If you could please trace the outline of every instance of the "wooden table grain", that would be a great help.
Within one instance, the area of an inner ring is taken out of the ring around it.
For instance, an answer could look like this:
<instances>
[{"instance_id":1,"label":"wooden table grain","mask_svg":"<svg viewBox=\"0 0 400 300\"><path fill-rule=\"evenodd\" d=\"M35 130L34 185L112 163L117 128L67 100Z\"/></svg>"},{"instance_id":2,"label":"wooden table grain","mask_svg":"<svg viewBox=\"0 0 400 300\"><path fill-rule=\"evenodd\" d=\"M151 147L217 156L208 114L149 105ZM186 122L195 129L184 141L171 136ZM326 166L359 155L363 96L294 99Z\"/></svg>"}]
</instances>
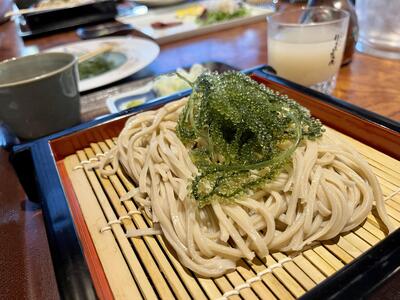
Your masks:
<instances>
[{"instance_id":1,"label":"wooden table grain","mask_svg":"<svg viewBox=\"0 0 400 300\"><path fill-rule=\"evenodd\" d=\"M156 73L163 73L175 68L201 62L217 61L229 64L240 69L268 63L267 54L266 21L195 37L163 45L159 56L149 67ZM333 95L344 100L400 122L400 60L393 60L378 58L355 52L353 61L340 69L337 85ZM30 54L48 48L79 40L74 31L70 31L24 41L17 35L17 27L12 21L0 25L0 61L14 57ZM397 273L384 285L373 294L369 299L397 299L399 292L400 273ZM13 171L10 164L2 166L0 177L0 183ZM0 15L11 7L11 0L0 0ZM16 273L12 284L21 284L26 275ZM32 295L32 293L22 291L26 297L40 299L43 294ZM8 152L0 151L0 161L7 161ZM0 186L0 194L12 196L8 190ZM41 241L43 248L47 247L47 239L43 236ZM17 197L12 201L17 205L22 197ZM43 225L38 224L38 230L43 231ZM35 280L31 280L26 284L33 284ZM2 294L1 288L8 288L0 285L0 294Z\"/></svg>"}]
</instances>

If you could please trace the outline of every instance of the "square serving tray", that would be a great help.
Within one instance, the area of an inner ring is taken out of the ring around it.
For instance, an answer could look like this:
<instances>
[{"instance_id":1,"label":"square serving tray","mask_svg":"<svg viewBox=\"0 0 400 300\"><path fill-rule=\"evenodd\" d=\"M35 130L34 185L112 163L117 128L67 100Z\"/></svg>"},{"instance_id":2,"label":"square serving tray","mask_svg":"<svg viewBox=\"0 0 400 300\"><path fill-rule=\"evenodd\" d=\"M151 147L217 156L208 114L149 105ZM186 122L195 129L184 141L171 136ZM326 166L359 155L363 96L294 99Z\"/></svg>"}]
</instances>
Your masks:
<instances>
[{"instance_id":1,"label":"square serving tray","mask_svg":"<svg viewBox=\"0 0 400 300\"><path fill-rule=\"evenodd\" d=\"M117 136L128 116L141 111L155 108L190 94L188 90L154 102L75 127L31 143L15 146L13 150L13 162L21 181L24 185L30 198L41 202L43 208L52 257L60 294L64 298L136 299L153 297L185 299L191 297L196 299L219 298L230 294L229 299L240 297L252 299L269 296L284 299L300 297L304 299L356 299L366 295L390 275L400 264L400 233L399 229L387 237L377 218L371 214L366 222L352 232L343 234L337 239L319 245L302 253L298 259L288 260L284 254L274 254L261 266L248 265L218 279L203 279L184 269L169 250L162 238L151 237L129 241L123 239L117 230L108 231L104 236L98 230L114 218L123 215L129 207L116 206L115 199L129 181L121 174L109 179L101 178L94 173L81 170L75 175L72 170L80 160L87 159L107 149L113 142L112 138ZM390 194L400 183L400 127L398 123L339 100L287 81L265 71L265 66L246 71L257 81L288 95L307 108L327 126L334 129L347 141L352 144L367 158L379 177L384 183L384 194ZM400 198L397 194L388 204L389 215L398 227L400 226ZM264 275L261 282L248 288L238 289L241 285L261 271ZM146 226L141 216L134 215L129 222L139 227ZM121 243L132 245L130 255L121 252ZM229 292L236 290L238 295Z\"/></svg>"}]
</instances>

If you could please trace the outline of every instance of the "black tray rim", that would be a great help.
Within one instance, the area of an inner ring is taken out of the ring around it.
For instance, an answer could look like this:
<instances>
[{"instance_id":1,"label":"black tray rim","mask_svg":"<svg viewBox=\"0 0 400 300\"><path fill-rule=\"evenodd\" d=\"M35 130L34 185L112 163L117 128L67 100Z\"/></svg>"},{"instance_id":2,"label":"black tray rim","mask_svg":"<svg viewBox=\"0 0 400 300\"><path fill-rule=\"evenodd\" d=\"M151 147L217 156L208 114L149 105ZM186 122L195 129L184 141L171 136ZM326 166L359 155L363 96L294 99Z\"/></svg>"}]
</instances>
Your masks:
<instances>
[{"instance_id":1,"label":"black tray rim","mask_svg":"<svg viewBox=\"0 0 400 300\"><path fill-rule=\"evenodd\" d=\"M70 212L68 206L67 201L50 147L50 142L55 139L89 128L106 123L133 113L159 106L189 95L192 91L190 89L165 97L156 99L144 105L110 115L100 119L91 121L28 143L14 146L11 151L11 159L19 176L26 172L26 160L31 166L33 171L29 175L34 177L36 189L27 195L38 200L42 205L48 238L59 291L62 298L71 298L94 299L96 295ZM304 300L315 299L357 299L364 298L394 273L400 262L400 229L394 232L359 257L303 295L300 299ZM273 74L273 69L265 65L241 71L247 74L255 74L312 96L359 117L400 133L400 123L364 109L334 97L323 94L283 79Z\"/></svg>"},{"instance_id":2,"label":"black tray rim","mask_svg":"<svg viewBox=\"0 0 400 300\"><path fill-rule=\"evenodd\" d=\"M118 13L117 8L117 0L102 0L98 2L95 1L81 4L69 7L60 8L28 13L17 18L17 27L18 35L23 38L31 38L43 35L79 27L80 26L88 24L95 24L109 20L113 20ZM92 7L97 8L103 6L109 6L114 5L115 9L115 13L111 12L103 15L99 14L89 20L86 20L81 16L77 18L72 17L67 21L53 23L51 26L45 26L38 28L31 29L26 18L49 16L60 13L73 14L83 9Z\"/></svg>"}]
</instances>

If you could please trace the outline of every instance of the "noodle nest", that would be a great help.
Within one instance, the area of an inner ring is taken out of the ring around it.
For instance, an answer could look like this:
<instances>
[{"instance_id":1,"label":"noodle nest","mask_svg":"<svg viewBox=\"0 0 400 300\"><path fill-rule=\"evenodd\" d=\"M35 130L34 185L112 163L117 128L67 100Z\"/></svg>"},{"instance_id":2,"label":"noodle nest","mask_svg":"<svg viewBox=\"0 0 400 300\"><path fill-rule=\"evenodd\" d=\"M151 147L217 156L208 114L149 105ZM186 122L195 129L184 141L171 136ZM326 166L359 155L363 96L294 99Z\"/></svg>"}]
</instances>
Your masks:
<instances>
[{"instance_id":1,"label":"noodle nest","mask_svg":"<svg viewBox=\"0 0 400 300\"><path fill-rule=\"evenodd\" d=\"M189 153L176 134L177 122L187 99L182 99L168 104L157 110L143 112L130 118L119 136L115 147L110 150L101 161L91 166L99 169L104 176L114 175L120 166L134 182L136 187L125 195L121 200L133 199L152 221L155 229L131 232L130 236L161 233L172 247L183 265L198 274L208 277L216 277L235 269L237 260L244 258L251 260L256 256L263 258L272 251L292 252L301 250L317 241L332 239L342 232L350 231L363 222L375 204L379 215L390 231L393 229L386 214L381 189L369 166L353 148L339 140L332 131L328 131L315 141L307 140L302 141L292 157L292 162L273 180L247 193L232 203L223 203L215 201L201 208L190 193L191 181L199 172L192 162Z\"/></svg>"}]
</instances>

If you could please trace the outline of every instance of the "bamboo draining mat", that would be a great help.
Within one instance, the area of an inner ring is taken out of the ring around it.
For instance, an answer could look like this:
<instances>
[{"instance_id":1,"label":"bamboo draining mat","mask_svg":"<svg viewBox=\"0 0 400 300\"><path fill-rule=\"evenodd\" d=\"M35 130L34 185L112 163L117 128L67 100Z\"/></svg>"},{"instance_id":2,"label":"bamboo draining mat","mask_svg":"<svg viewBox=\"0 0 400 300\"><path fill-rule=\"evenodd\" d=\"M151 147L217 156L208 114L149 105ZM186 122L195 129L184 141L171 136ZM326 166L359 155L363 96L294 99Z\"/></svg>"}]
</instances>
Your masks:
<instances>
[{"instance_id":1,"label":"bamboo draining mat","mask_svg":"<svg viewBox=\"0 0 400 300\"><path fill-rule=\"evenodd\" d=\"M66 170L111 290L115 299L231 299L293 299L299 297L383 239L387 234L380 220L372 212L361 226L332 240L320 243L294 257L290 257L283 253L274 253L263 259L257 258L251 262L240 260L235 271L219 278L211 279L198 277L181 265L161 236L149 236L141 238L125 238L125 232L132 228L146 228L151 226L150 222L137 211L137 207L132 200L120 202L119 198L134 186L121 171L107 178L100 176L98 172L84 168L74 168L82 162L95 161L114 144L114 140L109 139L98 143L92 143L90 147L82 149L67 157L62 162ZM380 182L385 196L389 196L398 190L400 185L400 162L349 137L340 134L343 140L351 143L365 157L372 167ZM397 194L385 202L391 221L400 228L400 195Z\"/></svg>"}]
</instances>

